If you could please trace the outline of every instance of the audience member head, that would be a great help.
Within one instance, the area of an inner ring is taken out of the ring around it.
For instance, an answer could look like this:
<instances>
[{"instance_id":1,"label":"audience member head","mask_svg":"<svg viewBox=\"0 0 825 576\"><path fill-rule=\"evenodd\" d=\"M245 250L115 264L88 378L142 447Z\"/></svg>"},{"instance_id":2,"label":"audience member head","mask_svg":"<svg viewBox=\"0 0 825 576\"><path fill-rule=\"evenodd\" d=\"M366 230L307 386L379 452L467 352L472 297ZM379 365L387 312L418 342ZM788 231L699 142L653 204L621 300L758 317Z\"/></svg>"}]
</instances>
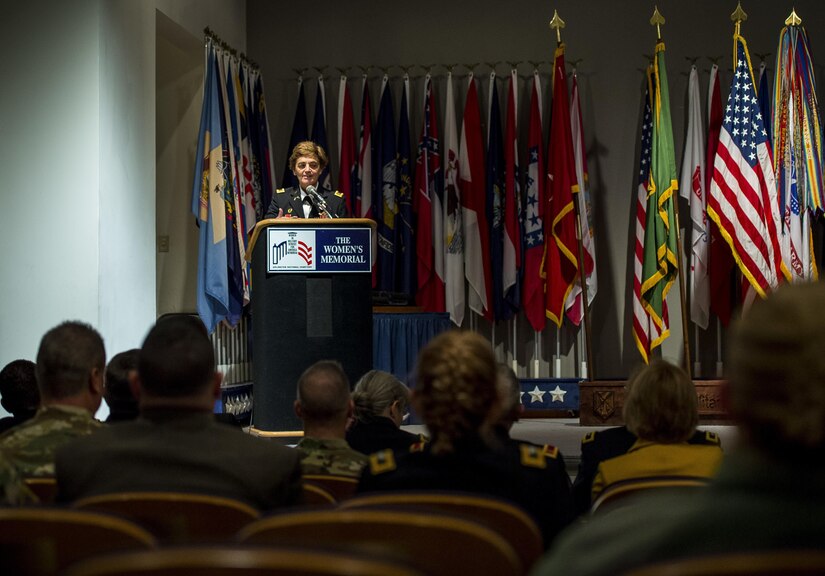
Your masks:
<instances>
[{"instance_id":1,"label":"audience member head","mask_svg":"<svg viewBox=\"0 0 825 576\"><path fill-rule=\"evenodd\" d=\"M784 285L764 299L756 301L732 329L729 350L729 387L731 413L738 421L744 440L756 448L775 457L788 457L804 462L821 462L825 447L825 355L822 350L825 339L825 323L818 314L825 309L825 285L814 283Z\"/></svg>"},{"instance_id":2,"label":"audience member head","mask_svg":"<svg viewBox=\"0 0 825 576\"><path fill-rule=\"evenodd\" d=\"M439 334L424 347L419 355L417 366L416 383L413 395L415 408L427 426L432 438L431 446L434 453L454 451L463 440L487 436L490 426L497 416L496 363L490 343L479 335L472 332L454 330Z\"/></svg>"},{"instance_id":3,"label":"audience member head","mask_svg":"<svg viewBox=\"0 0 825 576\"><path fill-rule=\"evenodd\" d=\"M698 403L694 386L687 374L679 367L660 359L653 359L650 364L635 373L628 382L628 389L625 397L623 414L628 430L641 439L661 443L678 443L687 441L694 432L698 423Z\"/></svg>"},{"instance_id":4,"label":"audience member head","mask_svg":"<svg viewBox=\"0 0 825 576\"><path fill-rule=\"evenodd\" d=\"M39 405L40 399L36 377L36 364L28 360L18 359L7 364L0 372L0 404L11 414L17 416L33 413Z\"/></svg>"},{"instance_id":5,"label":"audience member head","mask_svg":"<svg viewBox=\"0 0 825 576\"><path fill-rule=\"evenodd\" d=\"M514 423L518 421L523 409L521 402L521 387L519 379L513 370L503 363L497 363L496 382L498 398L500 405L500 416L495 425L505 431L509 431Z\"/></svg>"},{"instance_id":6,"label":"audience member head","mask_svg":"<svg viewBox=\"0 0 825 576\"><path fill-rule=\"evenodd\" d=\"M36 374L42 405L61 404L81 406L93 413L99 408L104 388L105 348L100 334L89 324L75 321L67 321L46 332L40 342L36 362Z\"/></svg>"},{"instance_id":7,"label":"audience member head","mask_svg":"<svg viewBox=\"0 0 825 576\"><path fill-rule=\"evenodd\" d=\"M160 318L146 336L138 356L137 374L133 376L133 390L139 398L141 408L168 405L193 407L211 411L215 400L220 394L221 374L215 371L214 351L203 323L199 318L188 315L172 315Z\"/></svg>"},{"instance_id":8,"label":"audience member head","mask_svg":"<svg viewBox=\"0 0 825 576\"><path fill-rule=\"evenodd\" d=\"M115 415L117 419L127 419L137 417L138 413L138 402L130 386L130 373L137 370L138 364L139 349L132 349L117 354L111 358L106 368L106 385L104 393L104 398L110 410L111 415Z\"/></svg>"},{"instance_id":9,"label":"audience member head","mask_svg":"<svg viewBox=\"0 0 825 576\"><path fill-rule=\"evenodd\" d=\"M352 413L352 404L348 378L339 361L323 360L312 365L303 372L298 381L295 408L296 415L303 420L306 435L321 438L344 438L347 421Z\"/></svg>"},{"instance_id":10,"label":"audience member head","mask_svg":"<svg viewBox=\"0 0 825 576\"><path fill-rule=\"evenodd\" d=\"M356 419L366 422L381 417L390 418L399 428L408 412L409 404L409 389L398 379L390 373L379 370L371 370L362 376L355 386L352 397Z\"/></svg>"}]
</instances>

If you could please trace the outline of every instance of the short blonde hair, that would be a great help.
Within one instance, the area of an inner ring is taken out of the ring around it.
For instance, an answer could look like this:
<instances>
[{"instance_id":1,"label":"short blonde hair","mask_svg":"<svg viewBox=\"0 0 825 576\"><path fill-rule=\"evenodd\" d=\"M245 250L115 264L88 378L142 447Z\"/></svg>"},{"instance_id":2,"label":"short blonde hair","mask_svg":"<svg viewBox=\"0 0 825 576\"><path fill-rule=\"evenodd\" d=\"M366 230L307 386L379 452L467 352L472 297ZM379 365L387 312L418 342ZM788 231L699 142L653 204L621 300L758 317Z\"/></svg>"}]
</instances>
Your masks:
<instances>
[{"instance_id":1,"label":"short blonde hair","mask_svg":"<svg viewBox=\"0 0 825 576\"><path fill-rule=\"evenodd\" d=\"M431 447L434 453L453 451L457 443L464 439L481 434L498 400L496 385L496 363L490 342L474 332L453 330L442 333L431 340L419 355L415 388L417 410L432 435Z\"/></svg>"},{"instance_id":2,"label":"short blonde hair","mask_svg":"<svg viewBox=\"0 0 825 576\"><path fill-rule=\"evenodd\" d=\"M319 171L321 171L328 165L328 157L323 147L311 141L301 141L293 149L289 158L289 164L291 171L295 170L297 161L301 157L307 157L317 159L319 163Z\"/></svg>"},{"instance_id":3,"label":"short blonde hair","mask_svg":"<svg viewBox=\"0 0 825 576\"><path fill-rule=\"evenodd\" d=\"M684 370L663 360L653 359L650 364L639 371L630 379L623 409L625 423L629 431L641 439L662 443L678 443L686 441L692 436L698 423L698 402L694 385Z\"/></svg>"},{"instance_id":4,"label":"short blonde hair","mask_svg":"<svg viewBox=\"0 0 825 576\"><path fill-rule=\"evenodd\" d=\"M821 458L825 449L825 354L822 349L825 338L825 322L820 314L825 310L825 285L817 282L782 286L765 299L756 301L732 329L729 351L730 408L748 442L757 448L774 456L782 455L799 458L801 454L811 459Z\"/></svg>"}]
</instances>

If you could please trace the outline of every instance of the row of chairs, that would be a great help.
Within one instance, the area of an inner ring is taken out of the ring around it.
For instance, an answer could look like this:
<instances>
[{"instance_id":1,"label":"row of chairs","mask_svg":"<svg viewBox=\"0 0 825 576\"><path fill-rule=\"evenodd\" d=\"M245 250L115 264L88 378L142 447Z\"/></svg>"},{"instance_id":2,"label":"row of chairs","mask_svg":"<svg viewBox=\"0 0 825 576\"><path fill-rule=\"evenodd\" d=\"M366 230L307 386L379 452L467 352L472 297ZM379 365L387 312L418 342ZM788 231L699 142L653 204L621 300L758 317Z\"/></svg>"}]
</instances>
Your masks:
<instances>
[{"instance_id":1,"label":"row of chairs","mask_svg":"<svg viewBox=\"0 0 825 576\"><path fill-rule=\"evenodd\" d=\"M469 494L429 492L386 493L351 497L329 504L292 509L264 517L243 502L207 495L156 492L112 494L87 498L73 503L72 508L34 507L0 510L0 548L17 551L5 559L27 567L26 574L52 574L84 557L93 556L107 549L153 548L162 549L195 543L216 546L289 546L291 550L321 544L335 552L368 551L434 575L462 573L524 575L542 553L542 540L536 524L521 509L498 499ZM117 533L112 538L105 535L109 530Z\"/></svg>"}]
</instances>

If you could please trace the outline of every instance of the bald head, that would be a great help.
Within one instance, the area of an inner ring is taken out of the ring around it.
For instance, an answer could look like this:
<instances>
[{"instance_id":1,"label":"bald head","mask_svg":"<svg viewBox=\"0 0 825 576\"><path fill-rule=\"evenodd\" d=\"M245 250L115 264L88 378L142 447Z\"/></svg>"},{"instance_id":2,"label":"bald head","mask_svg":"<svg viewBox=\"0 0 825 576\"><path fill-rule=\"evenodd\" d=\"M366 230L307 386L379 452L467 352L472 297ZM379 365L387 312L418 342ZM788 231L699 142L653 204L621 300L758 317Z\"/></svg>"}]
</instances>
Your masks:
<instances>
[{"instance_id":1,"label":"bald head","mask_svg":"<svg viewBox=\"0 0 825 576\"><path fill-rule=\"evenodd\" d=\"M299 416L304 420L305 424L330 423L345 423L350 412L351 401L349 381L340 363L336 361L324 360L314 364L304 371L298 382L297 391L296 410Z\"/></svg>"}]
</instances>

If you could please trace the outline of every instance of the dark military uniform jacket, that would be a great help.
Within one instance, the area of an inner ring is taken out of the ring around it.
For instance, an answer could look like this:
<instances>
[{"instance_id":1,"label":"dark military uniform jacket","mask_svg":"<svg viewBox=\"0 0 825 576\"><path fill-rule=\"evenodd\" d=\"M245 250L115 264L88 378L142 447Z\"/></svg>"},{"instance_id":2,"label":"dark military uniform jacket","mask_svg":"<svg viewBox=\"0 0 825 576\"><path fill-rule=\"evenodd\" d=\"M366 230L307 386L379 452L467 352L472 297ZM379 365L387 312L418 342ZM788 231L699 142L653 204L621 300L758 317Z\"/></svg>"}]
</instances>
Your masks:
<instances>
[{"instance_id":1,"label":"dark military uniform jacket","mask_svg":"<svg viewBox=\"0 0 825 576\"><path fill-rule=\"evenodd\" d=\"M238 428L217 422L211 412L171 408L144 409L137 420L106 427L93 434L66 444L58 450L55 462L59 502L70 502L83 497L126 491L175 491L207 494L239 499L259 509L264 510L297 503L300 497L300 453L294 449L246 434Z\"/></svg>"},{"instance_id":2,"label":"dark military uniform jacket","mask_svg":"<svg viewBox=\"0 0 825 576\"><path fill-rule=\"evenodd\" d=\"M457 446L450 454L433 454L429 443L417 443L407 452L383 451L370 455L370 465L365 469L358 487L358 492L421 490L443 490L487 494L507 500L519 506L535 520L541 531L547 546L557 533L570 523L573 515L568 480L563 480L559 474L560 456L557 448L549 446L545 447L524 443L517 444L517 449L492 448L476 437Z\"/></svg>"},{"instance_id":3,"label":"dark military uniform jacket","mask_svg":"<svg viewBox=\"0 0 825 576\"><path fill-rule=\"evenodd\" d=\"M629 432L626 426L621 426L598 431L590 432L583 437L581 444L581 457L576 478L573 484L573 496L577 513L581 514L589 510L591 503L591 494L593 482L600 463L611 458L627 453L637 440L636 436ZM721 446L719 437L716 433L697 430L689 440L690 444L704 444Z\"/></svg>"},{"instance_id":4,"label":"dark military uniform jacket","mask_svg":"<svg viewBox=\"0 0 825 576\"><path fill-rule=\"evenodd\" d=\"M304 218L304 213L303 202L300 189L296 187L276 189L269 207L265 214L264 219L275 218L278 216L279 209L283 209L283 215L293 217ZM325 194L323 190L319 189L318 193L323 197L326 203L327 209L331 216L340 218L347 217L348 213L345 200L343 193L337 191ZM320 217L318 210L313 204L310 213L310 217Z\"/></svg>"},{"instance_id":5,"label":"dark military uniform jacket","mask_svg":"<svg viewBox=\"0 0 825 576\"><path fill-rule=\"evenodd\" d=\"M347 432L346 437L347 441L352 448L364 454L371 454L378 451L388 449L396 451L408 451L411 445L424 440L420 435L416 435L399 428L390 418L381 416L363 421L356 420Z\"/></svg>"}]
</instances>

